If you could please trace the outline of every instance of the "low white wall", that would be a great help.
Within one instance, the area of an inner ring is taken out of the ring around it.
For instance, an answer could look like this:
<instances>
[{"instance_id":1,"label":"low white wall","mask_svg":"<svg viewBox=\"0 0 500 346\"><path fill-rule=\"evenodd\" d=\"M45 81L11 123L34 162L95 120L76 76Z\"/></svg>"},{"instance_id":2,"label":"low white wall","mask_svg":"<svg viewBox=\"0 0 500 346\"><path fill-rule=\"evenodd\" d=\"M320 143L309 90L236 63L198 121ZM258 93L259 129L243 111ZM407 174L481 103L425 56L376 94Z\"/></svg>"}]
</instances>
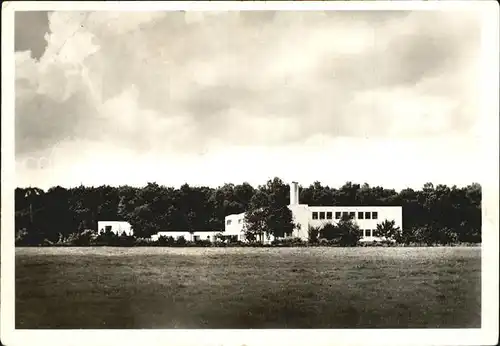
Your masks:
<instances>
[{"instance_id":1,"label":"low white wall","mask_svg":"<svg viewBox=\"0 0 500 346\"><path fill-rule=\"evenodd\" d=\"M216 234L221 233L217 231L199 232L195 232L191 233L186 231L163 231L155 234L151 236L152 241L157 241L160 236L167 237L171 237L175 239L182 237L184 237L186 241L195 241L196 239L201 240L208 240L214 242Z\"/></svg>"}]
</instances>

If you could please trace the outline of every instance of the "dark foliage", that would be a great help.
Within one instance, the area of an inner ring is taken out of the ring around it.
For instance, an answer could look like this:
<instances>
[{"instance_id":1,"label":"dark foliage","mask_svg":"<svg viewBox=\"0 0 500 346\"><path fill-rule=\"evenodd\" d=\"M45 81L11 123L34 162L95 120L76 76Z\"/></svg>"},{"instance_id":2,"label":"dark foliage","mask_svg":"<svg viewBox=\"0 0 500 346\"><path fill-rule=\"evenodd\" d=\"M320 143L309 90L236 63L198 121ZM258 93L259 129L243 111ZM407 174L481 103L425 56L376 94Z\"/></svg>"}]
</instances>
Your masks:
<instances>
[{"instance_id":1,"label":"dark foliage","mask_svg":"<svg viewBox=\"0 0 500 346\"><path fill-rule=\"evenodd\" d=\"M162 229L202 229L223 230L226 215L262 208L267 209L263 233L283 236L290 233L290 214L287 206L289 195L289 185L276 178L255 189L247 183L239 185L227 184L217 188L193 187L186 184L177 189L150 183L141 188L126 186L113 187L109 186L89 187L81 186L68 189L57 186L46 191L36 188L16 188L15 193L15 211L16 245L71 244L84 246L88 244L131 244L130 238L107 234L97 236L93 233L97 228L97 220L124 220L132 223L135 238L144 239ZM386 206L399 205L403 207L403 229L393 236L398 243L409 244L481 243L481 186L475 183L465 187L425 184L421 190L405 189L399 192L391 189L348 183L337 189L322 185L318 182L300 189L300 203L312 205ZM186 240L176 240L175 244L182 247ZM310 234L312 243L316 242L317 236Z\"/></svg>"}]
</instances>

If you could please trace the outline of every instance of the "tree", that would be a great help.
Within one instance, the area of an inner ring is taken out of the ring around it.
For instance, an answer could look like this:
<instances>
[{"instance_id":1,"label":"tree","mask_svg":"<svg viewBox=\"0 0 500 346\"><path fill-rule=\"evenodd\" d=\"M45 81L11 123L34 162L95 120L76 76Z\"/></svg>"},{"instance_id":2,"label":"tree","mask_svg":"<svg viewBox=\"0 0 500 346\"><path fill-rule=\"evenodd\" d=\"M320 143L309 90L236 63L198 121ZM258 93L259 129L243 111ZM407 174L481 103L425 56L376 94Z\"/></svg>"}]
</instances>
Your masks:
<instances>
[{"instance_id":1,"label":"tree","mask_svg":"<svg viewBox=\"0 0 500 346\"><path fill-rule=\"evenodd\" d=\"M360 185L358 184L353 184L352 182L348 182L342 186L337 192L337 200L340 205L359 205L359 201L357 197L359 195L358 191L360 190Z\"/></svg>"},{"instance_id":2,"label":"tree","mask_svg":"<svg viewBox=\"0 0 500 346\"><path fill-rule=\"evenodd\" d=\"M328 223L323 226L320 232L320 236L328 240L335 240L339 245L344 246L355 246L359 241L361 237L361 233L358 225L354 223L351 217L347 215L343 215L337 224Z\"/></svg>"},{"instance_id":3,"label":"tree","mask_svg":"<svg viewBox=\"0 0 500 346\"><path fill-rule=\"evenodd\" d=\"M29 202L29 209L30 221L32 225L33 223L33 204L37 197L42 195L44 191L40 189L35 187L29 187L26 191L25 196Z\"/></svg>"},{"instance_id":4,"label":"tree","mask_svg":"<svg viewBox=\"0 0 500 346\"><path fill-rule=\"evenodd\" d=\"M15 227L20 237L17 244L41 244L43 240L56 241L61 237L65 239L71 234L89 229L97 230L97 220L124 220L131 223L137 236L146 237L161 230L191 230L202 229L223 230L226 215L247 212L253 220L259 215L264 219L264 226L255 228L259 237L274 235L280 237L290 234L295 226L288 208L290 187L277 177L256 188L244 183L240 185L228 184L215 188L190 186L186 184L179 188L161 186L153 182L141 188L126 186L113 187L109 186L88 187L82 186L66 189L56 186L45 192L37 187L15 188ZM316 205L402 205L403 211L404 229L395 237L398 242L406 243L419 242L424 243L481 242L481 205L482 193L480 184L473 183L465 187L425 184L420 190L406 189L399 192L378 186L374 187L348 182L337 190L316 182L300 190L301 203ZM260 208L264 210L251 212Z\"/></svg>"},{"instance_id":5,"label":"tree","mask_svg":"<svg viewBox=\"0 0 500 346\"><path fill-rule=\"evenodd\" d=\"M73 225L73 215L69 205L70 193L67 189L57 186L56 187L50 188L44 196L43 207L40 212L39 223L39 229L46 239L53 241L58 241L59 239L66 238L69 234L74 232ZM57 223L53 221L57 219ZM86 229L82 227L80 230Z\"/></svg>"},{"instance_id":6,"label":"tree","mask_svg":"<svg viewBox=\"0 0 500 346\"><path fill-rule=\"evenodd\" d=\"M266 226L266 222L267 214L265 208L260 208L247 211L244 216L244 220L243 231L245 235L246 240L250 242L254 242L258 240L262 241L264 236L268 230Z\"/></svg>"},{"instance_id":7,"label":"tree","mask_svg":"<svg viewBox=\"0 0 500 346\"><path fill-rule=\"evenodd\" d=\"M320 238L335 242L342 246L355 246L359 241L361 237L361 233L359 228L348 215L344 215L337 224L331 223L326 223L320 228L319 233Z\"/></svg>"},{"instance_id":8,"label":"tree","mask_svg":"<svg viewBox=\"0 0 500 346\"><path fill-rule=\"evenodd\" d=\"M388 221L389 220L384 220L384 221L378 224L377 225L376 232L376 236L379 237L383 238L390 241L396 240L396 239L401 231L400 228L395 226L395 222L394 220Z\"/></svg>"},{"instance_id":9,"label":"tree","mask_svg":"<svg viewBox=\"0 0 500 346\"><path fill-rule=\"evenodd\" d=\"M337 226L331 223L327 223L320 227L319 230L319 238L321 239L325 239L330 241L333 240L338 239L339 236Z\"/></svg>"},{"instance_id":10,"label":"tree","mask_svg":"<svg viewBox=\"0 0 500 346\"><path fill-rule=\"evenodd\" d=\"M358 225L354 223L352 219L346 217L341 219L336 226L338 230L339 236L339 244L343 246L356 246L361 238L361 234L360 229Z\"/></svg>"},{"instance_id":11,"label":"tree","mask_svg":"<svg viewBox=\"0 0 500 346\"><path fill-rule=\"evenodd\" d=\"M272 234L275 238L280 238L291 235L296 227L293 221L293 215L288 206L289 201L288 197L290 189L278 178L274 178L273 180L269 180L266 185L260 187L250 200L249 205L250 210L245 213L244 222L244 230L247 240L252 241L262 241L265 235L269 239Z\"/></svg>"},{"instance_id":12,"label":"tree","mask_svg":"<svg viewBox=\"0 0 500 346\"><path fill-rule=\"evenodd\" d=\"M411 243L416 242L415 231L415 229L405 228L398 233L396 233L395 239L397 243L402 244L408 245Z\"/></svg>"},{"instance_id":13,"label":"tree","mask_svg":"<svg viewBox=\"0 0 500 346\"><path fill-rule=\"evenodd\" d=\"M265 233L272 234L275 238L280 238L293 235L293 231L296 227L293 221L293 215L290 209L286 206L282 206L275 208L271 206L266 208L267 210L265 223L267 232Z\"/></svg>"},{"instance_id":14,"label":"tree","mask_svg":"<svg viewBox=\"0 0 500 346\"><path fill-rule=\"evenodd\" d=\"M157 233L159 229L157 219L155 214L153 213L149 204L144 204L146 205L141 205L135 208L131 214L129 221L134 230L135 235L140 238L149 238L153 234Z\"/></svg>"}]
</instances>

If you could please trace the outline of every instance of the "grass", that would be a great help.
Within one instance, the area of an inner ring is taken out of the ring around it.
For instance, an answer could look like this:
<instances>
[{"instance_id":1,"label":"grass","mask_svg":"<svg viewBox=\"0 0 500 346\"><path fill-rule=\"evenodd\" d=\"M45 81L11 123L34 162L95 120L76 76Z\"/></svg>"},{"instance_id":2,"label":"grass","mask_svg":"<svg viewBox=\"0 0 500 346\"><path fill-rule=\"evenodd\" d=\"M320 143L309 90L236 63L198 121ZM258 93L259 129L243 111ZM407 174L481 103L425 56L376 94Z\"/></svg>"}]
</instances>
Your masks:
<instances>
[{"instance_id":1,"label":"grass","mask_svg":"<svg viewBox=\"0 0 500 346\"><path fill-rule=\"evenodd\" d=\"M16 248L16 328L293 328L480 328L480 248L183 248Z\"/></svg>"}]
</instances>

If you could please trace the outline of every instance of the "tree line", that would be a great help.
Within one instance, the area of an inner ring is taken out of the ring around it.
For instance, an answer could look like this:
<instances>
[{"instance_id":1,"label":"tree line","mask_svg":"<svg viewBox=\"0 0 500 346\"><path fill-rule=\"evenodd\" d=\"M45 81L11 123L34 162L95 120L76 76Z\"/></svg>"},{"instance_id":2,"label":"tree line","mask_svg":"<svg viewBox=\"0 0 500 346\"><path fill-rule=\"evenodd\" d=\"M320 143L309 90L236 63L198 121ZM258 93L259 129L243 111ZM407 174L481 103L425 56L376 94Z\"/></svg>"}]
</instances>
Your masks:
<instances>
[{"instance_id":1,"label":"tree line","mask_svg":"<svg viewBox=\"0 0 500 346\"><path fill-rule=\"evenodd\" d=\"M217 188L182 185L179 189L150 183L143 187L120 186L116 187L106 185L95 187L80 186L67 189L60 186L53 187L45 191L36 187L20 188L15 189L15 223L17 244L38 244L55 242L70 238L80 234L97 232L97 221L125 220L133 226L135 238L147 238L161 230L206 230L223 231L225 216L249 211L246 215L249 226L246 232L258 235L268 233L278 236L288 234L293 226L288 208L290 187L277 177L255 188L248 184L226 184ZM420 190L406 189L400 191L349 182L337 189L316 182L300 189L300 203L312 206L403 206L403 228L401 232L401 242L433 243L444 237L457 242L477 243L481 241L481 185L473 183L465 187L425 184Z\"/></svg>"}]
</instances>

